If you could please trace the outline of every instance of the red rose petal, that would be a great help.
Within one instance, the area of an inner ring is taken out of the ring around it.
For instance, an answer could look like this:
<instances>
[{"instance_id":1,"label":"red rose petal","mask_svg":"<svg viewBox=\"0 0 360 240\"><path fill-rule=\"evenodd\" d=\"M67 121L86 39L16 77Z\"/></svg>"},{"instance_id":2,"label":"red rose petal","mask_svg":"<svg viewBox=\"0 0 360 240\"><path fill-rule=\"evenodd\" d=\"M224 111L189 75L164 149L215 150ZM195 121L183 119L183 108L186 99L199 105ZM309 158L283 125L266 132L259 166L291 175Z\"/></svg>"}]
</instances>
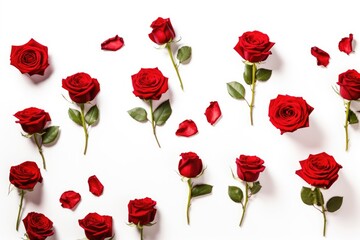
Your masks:
<instances>
[{"instance_id":1,"label":"red rose petal","mask_svg":"<svg viewBox=\"0 0 360 240\"><path fill-rule=\"evenodd\" d=\"M89 191L95 195L96 196L100 196L102 194L104 187L97 177L94 175L90 177L89 177L88 181L89 187Z\"/></svg>"},{"instance_id":2,"label":"red rose petal","mask_svg":"<svg viewBox=\"0 0 360 240\"><path fill-rule=\"evenodd\" d=\"M329 64L330 55L328 53L317 47L312 47L311 49L311 53L315 58L316 56L317 61L317 65L319 66L321 65L325 67Z\"/></svg>"},{"instance_id":3,"label":"red rose petal","mask_svg":"<svg viewBox=\"0 0 360 240\"><path fill-rule=\"evenodd\" d=\"M103 50L116 51L120 49L124 45L124 41L123 38L122 38L117 35L116 36L108 39L101 44L101 49Z\"/></svg>"},{"instance_id":4,"label":"red rose petal","mask_svg":"<svg viewBox=\"0 0 360 240\"><path fill-rule=\"evenodd\" d=\"M207 109L206 108L205 115L206 117L208 122L212 125L216 124L215 123L219 118L222 115L221 110L217 101L212 101Z\"/></svg>"},{"instance_id":5,"label":"red rose petal","mask_svg":"<svg viewBox=\"0 0 360 240\"><path fill-rule=\"evenodd\" d=\"M197 133L198 131L197 127L194 121L192 120L185 120L179 124L179 127L177 131L176 130L176 135L179 136L189 137Z\"/></svg>"},{"instance_id":6,"label":"red rose petal","mask_svg":"<svg viewBox=\"0 0 360 240\"><path fill-rule=\"evenodd\" d=\"M346 37L342 38L338 45L339 50L343 52L344 52L349 55L353 50L352 47L353 34L349 34L349 37Z\"/></svg>"},{"instance_id":7,"label":"red rose petal","mask_svg":"<svg viewBox=\"0 0 360 240\"><path fill-rule=\"evenodd\" d=\"M81 195L75 191L69 190L70 191L66 191L61 195L60 200L61 206L64 208L72 209L78 204L81 199Z\"/></svg>"}]
</instances>

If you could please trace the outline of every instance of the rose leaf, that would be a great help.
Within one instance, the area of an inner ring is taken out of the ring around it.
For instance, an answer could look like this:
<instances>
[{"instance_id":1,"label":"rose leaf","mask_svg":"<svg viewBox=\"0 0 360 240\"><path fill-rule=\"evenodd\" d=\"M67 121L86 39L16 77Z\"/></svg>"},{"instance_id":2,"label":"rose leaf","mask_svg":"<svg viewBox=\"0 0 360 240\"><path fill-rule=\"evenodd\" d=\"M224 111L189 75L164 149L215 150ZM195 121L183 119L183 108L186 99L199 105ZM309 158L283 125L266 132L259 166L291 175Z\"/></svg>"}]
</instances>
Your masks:
<instances>
[{"instance_id":1,"label":"rose leaf","mask_svg":"<svg viewBox=\"0 0 360 240\"><path fill-rule=\"evenodd\" d=\"M41 136L42 138L42 143L45 144L49 144L53 142L54 142L57 137L59 133L59 126L53 126L49 127L44 130L46 132Z\"/></svg>"},{"instance_id":2,"label":"rose leaf","mask_svg":"<svg viewBox=\"0 0 360 240\"><path fill-rule=\"evenodd\" d=\"M349 109L349 111L348 120L349 124L355 124L359 122L359 121L356 115L353 111Z\"/></svg>"},{"instance_id":3,"label":"rose leaf","mask_svg":"<svg viewBox=\"0 0 360 240\"><path fill-rule=\"evenodd\" d=\"M227 89L230 96L236 99L244 99L245 95L245 90L244 86L241 83L235 81L227 83Z\"/></svg>"},{"instance_id":4,"label":"rose leaf","mask_svg":"<svg viewBox=\"0 0 360 240\"><path fill-rule=\"evenodd\" d=\"M248 64L245 64L243 76L244 80L246 84L251 85L252 83L252 70L253 66Z\"/></svg>"},{"instance_id":5,"label":"rose leaf","mask_svg":"<svg viewBox=\"0 0 360 240\"><path fill-rule=\"evenodd\" d=\"M213 186L206 184L199 184L194 186L193 186L191 190L191 195L192 197L196 197L208 194L212 192L212 190Z\"/></svg>"},{"instance_id":6,"label":"rose leaf","mask_svg":"<svg viewBox=\"0 0 360 240\"><path fill-rule=\"evenodd\" d=\"M75 109L69 108L68 113L69 116L72 121L81 126L82 126L81 113L79 111Z\"/></svg>"},{"instance_id":7,"label":"rose leaf","mask_svg":"<svg viewBox=\"0 0 360 240\"><path fill-rule=\"evenodd\" d=\"M180 63L182 63L189 59L191 56L192 51L191 47L187 46L184 46L180 48L177 53L177 59L178 59Z\"/></svg>"},{"instance_id":8,"label":"rose leaf","mask_svg":"<svg viewBox=\"0 0 360 240\"><path fill-rule=\"evenodd\" d=\"M255 182L254 182L252 187L250 187L250 191L252 195L256 194L257 193L261 190L262 187L259 181Z\"/></svg>"},{"instance_id":9,"label":"rose leaf","mask_svg":"<svg viewBox=\"0 0 360 240\"><path fill-rule=\"evenodd\" d=\"M88 111L85 116L85 120L88 125L92 125L96 123L98 121L99 117L99 110L97 106L98 105L95 105L91 107Z\"/></svg>"},{"instance_id":10,"label":"rose leaf","mask_svg":"<svg viewBox=\"0 0 360 240\"><path fill-rule=\"evenodd\" d=\"M337 196L331 198L327 201L326 205L327 211L331 212L335 212L335 211L339 210L343 202L343 197Z\"/></svg>"},{"instance_id":11,"label":"rose leaf","mask_svg":"<svg viewBox=\"0 0 360 240\"><path fill-rule=\"evenodd\" d=\"M241 203L243 199L243 194L242 190L238 187L234 186L229 186L228 189L228 194L232 201L236 202L237 203Z\"/></svg>"},{"instance_id":12,"label":"rose leaf","mask_svg":"<svg viewBox=\"0 0 360 240\"><path fill-rule=\"evenodd\" d=\"M135 120L139 122L146 122L148 120L147 117L147 113L145 109L140 107L136 107L136 108L131 109L127 111L130 116Z\"/></svg>"},{"instance_id":13,"label":"rose leaf","mask_svg":"<svg viewBox=\"0 0 360 240\"><path fill-rule=\"evenodd\" d=\"M301 198L303 202L304 203L308 205L313 205L315 201L315 198L314 193L310 188L306 187L302 187L301 194Z\"/></svg>"},{"instance_id":14,"label":"rose leaf","mask_svg":"<svg viewBox=\"0 0 360 240\"><path fill-rule=\"evenodd\" d=\"M272 70L261 68L257 70L255 74L255 78L260 81L268 81L266 80L270 79L272 72Z\"/></svg>"},{"instance_id":15,"label":"rose leaf","mask_svg":"<svg viewBox=\"0 0 360 240\"><path fill-rule=\"evenodd\" d=\"M172 111L169 100L166 100L158 106L155 110L153 114L154 116L154 120L156 125L159 126L163 125L167 121L170 116L172 112Z\"/></svg>"}]
</instances>

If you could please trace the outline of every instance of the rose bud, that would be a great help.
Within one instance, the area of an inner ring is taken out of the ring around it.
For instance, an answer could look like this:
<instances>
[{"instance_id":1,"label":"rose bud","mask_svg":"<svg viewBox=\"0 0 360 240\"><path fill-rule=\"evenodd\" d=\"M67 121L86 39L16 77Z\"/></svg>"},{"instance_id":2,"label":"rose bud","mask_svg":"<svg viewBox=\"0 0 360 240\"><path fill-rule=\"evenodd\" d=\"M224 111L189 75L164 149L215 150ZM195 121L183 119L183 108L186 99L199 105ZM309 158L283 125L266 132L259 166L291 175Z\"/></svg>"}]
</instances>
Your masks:
<instances>
[{"instance_id":1,"label":"rose bud","mask_svg":"<svg viewBox=\"0 0 360 240\"><path fill-rule=\"evenodd\" d=\"M183 177L192 178L197 177L203 170L203 166L202 161L196 153L192 152L188 152L184 153L180 153L181 159L179 162L178 167L179 172Z\"/></svg>"}]
</instances>

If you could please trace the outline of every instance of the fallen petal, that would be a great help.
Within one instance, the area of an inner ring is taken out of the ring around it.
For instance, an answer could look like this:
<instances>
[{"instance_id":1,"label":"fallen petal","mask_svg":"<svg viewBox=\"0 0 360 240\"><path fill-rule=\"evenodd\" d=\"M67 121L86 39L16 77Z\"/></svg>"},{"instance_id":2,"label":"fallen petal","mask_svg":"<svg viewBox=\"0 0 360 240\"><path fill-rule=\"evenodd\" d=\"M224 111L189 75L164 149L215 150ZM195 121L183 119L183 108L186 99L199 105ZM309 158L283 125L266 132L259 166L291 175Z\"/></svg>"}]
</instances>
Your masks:
<instances>
[{"instance_id":1,"label":"fallen petal","mask_svg":"<svg viewBox=\"0 0 360 240\"><path fill-rule=\"evenodd\" d=\"M222 115L221 110L217 101L212 101L207 109L206 108L205 115L206 117L208 122L212 125L216 124L215 123L219 118Z\"/></svg>"},{"instance_id":2,"label":"fallen petal","mask_svg":"<svg viewBox=\"0 0 360 240\"><path fill-rule=\"evenodd\" d=\"M330 55L328 53L317 47L312 47L311 49L311 53L315 58L316 56L317 61L317 65L319 66L321 65L325 67L329 64Z\"/></svg>"},{"instance_id":3,"label":"fallen petal","mask_svg":"<svg viewBox=\"0 0 360 240\"><path fill-rule=\"evenodd\" d=\"M179 127L177 131L176 130L176 135L179 136L189 137L197 133L198 131L197 127L194 121L192 120L185 120L179 124Z\"/></svg>"},{"instance_id":4,"label":"fallen petal","mask_svg":"<svg viewBox=\"0 0 360 240\"><path fill-rule=\"evenodd\" d=\"M349 34L349 37L346 37L342 38L338 45L339 50L343 52L344 52L349 55L353 50L352 47L353 34Z\"/></svg>"},{"instance_id":5,"label":"fallen petal","mask_svg":"<svg viewBox=\"0 0 360 240\"><path fill-rule=\"evenodd\" d=\"M61 195L60 200L61 206L64 208L72 209L78 204L81 199L81 195L75 191L69 190L70 191L66 191Z\"/></svg>"},{"instance_id":6,"label":"fallen petal","mask_svg":"<svg viewBox=\"0 0 360 240\"><path fill-rule=\"evenodd\" d=\"M100 196L102 194L104 187L97 177L94 175L90 177L89 177L88 181L89 187L89 191L96 196Z\"/></svg>"},{"instance_id":7,"label":"fallen petal","mask_svg":"<svg viewBox=\"0 0 360 240\"><path fill-rule=\"evenodd\" d=\"M114 37L110 38L102 43L101 45L101 49L103 50L116 51L120 49L124 45L124 41L123 38L122 38L117 35Z\"/></svg>"}]
</instances>

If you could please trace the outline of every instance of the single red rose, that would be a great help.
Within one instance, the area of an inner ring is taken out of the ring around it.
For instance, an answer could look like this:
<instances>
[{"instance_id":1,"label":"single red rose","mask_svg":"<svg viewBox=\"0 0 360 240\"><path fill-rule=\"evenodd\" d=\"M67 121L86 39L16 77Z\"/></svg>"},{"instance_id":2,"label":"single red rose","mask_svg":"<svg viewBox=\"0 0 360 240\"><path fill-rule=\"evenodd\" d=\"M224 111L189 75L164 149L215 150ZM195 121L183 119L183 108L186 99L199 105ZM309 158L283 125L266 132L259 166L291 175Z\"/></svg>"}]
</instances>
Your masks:
<instances>
[{"instance_id":1,"label":"single red rose","mask_svg":"<svg viewBox=\"0 0 360 240\"><path fill-rule=\"evenodd\" d=\"M41 109L33 107L30 107L16 113L15 112L14 116L19 119L15 123L19 123L24 131L29 134L40 133L43 131L48 121L51 121L50 114Z\"/></svg>"},{"instance_id":2,"label":"single red rose","mask_svg":"<svg viewBox=\"0 0 360 240\"><path fill-rule=\"evenodd\" d=\"M160 70L156 67L157 68L141 68L138 73L131 76L132 80L132 84L134 89L133 94L141 99L150 100L159 100L162 94L168 90L168 78L164 76Z\"/></svg>"},{"instance_id":3,"label":"single red rose","mask_svg":"<svg viewBox=\"0 0 360 240\"><path fill-rule=\"evenodd\" d=\"M96 196L100 196L103 192L104 187L97 177L94 175L88 178L89 191Z\"/></svg>"},{"instance_id":4,"label":"single red rose","mask_svg":"<svg viewBox=\"0 0 360 240\"><path fill-rule=\"evenodd\" d=\"M172 41L175 37L175 32L172 26L171 22L169 18L163 18L159 17L154 21L153 21L150 27L154 30L148 35L151 40L155 43L159 45L161 45Z\"/></svg>"},{"instance_id":5,"label":"single red rose","mask_svg":"<svg viewBox=\"0 0 360 240\"><path fill-rule=\"evenodd\" d=\"M100 90L100 85L97 79L93 78L88 74L83 72L80 72L73 75L67 77L67 78L62 80L62 87L67 90L71 99L76 103L86 103L94 99L99 92Z\"/></svg>"},{"instance_id":6,"label":"single red rose","mask_svg":"<svg viewBox=\"0 0 360 240\"><path fill-rule=\"evenodd\" d=\"M196 153L192 152L185 152L187 153L182 153L180 154L181 158L179 162L178 167L179 172L183 177L192 178L196 177L202 172L203 168L203 166L202 161Z\"/></svg>"},{"instance_id":7,"label":"single red rose","mask_svg":"<svg viewBox=\"0 0 360 240\"><path fill-rule=\"evenodd\" d=\"M340 51L344 52L349 55L353 50L352 45L353 38L353 34L349 34L349 37L346 37L342 38L338 45L338 47Z\"/></svg>"},{"instance_id":8,"label":"single red rose","mask_svg":"<svg viewBox=\"0 0 360 240\"><path fill-rule=\"evenodd\" d=\"M241 57L247 61L254 63L258 62L265 61L271 53L270 49L272 48L275 43L271 42L267 34L265 34L259 31L250 31L243 33L239 38L238 42L234 48L235 51L239 53Z\"/></svg>"},{"instance_id":9,"label":"single red rose","mask_svg":"<svg viewBox=\"0 0 360 240\"><path fill-rule=\"evenodd\" d=\"M31 161L26 161L16 166L12 166L10 169L9 182L19 189L24 190L33 190L36 184L39 182L41 183L43 179L39 168L35 162Z\"/></svg>"},{"instance_id":10,"label":"single red rose","mask_svg":"<svg viewBox=\"0 0 360 240\"><path fill-rule=\"evenodd\" d=\"M328 53L323 50L315 46L311 48L311 53L317 60L317 65L319 66L321 65L325 67L329 64L330 56Z\"/></svg>"},{"instance_id":11,"label":"single red rose","mask_svg":"<svg viewBox=\"0 0 360 240\"><path fill-rule=\"evenodd\" d=\"M277 98L273 99L270 101L268 114L271 122L274 126L280 130L282 134L286 132L293 132L300 128L309 127L309 116L314 108L309 105L302 97L297 97L286 95L278 95Z\"/></svg>"},{"instance_id":12,"label":"single red rose","mask_svg":"<svg viewBox=\"0 0 360 240\"><path fill-rule=\"evenodd\" d=\"M44 75L45 69L49 66L48 59L48 50L47 46L42 45L33 39L30 39L30 41L23 45L17 46L12 46L11 51L10 60L10 64L17 68L22 74L26 73L30 75L30 76L35 74Z\"/></svg>"},{"instance_id":13,"label":"single red rose","mask_svg":"<svg viewBox=\"0 0 360 240\"><path fill-rule=\"evenodd\" d=\"M101 44L101 49L103 50L116 51L123 47L124 43L124 42L123 38L117 35L114 37L110 38L106 40L102 43Z\"/></svg>"},{"instance_id":14,"label":"single red rose","mask_svg":"<svg viewBox=\"0 0 360 240\"><path fill-rule=\"evenodd\" d=\"M356 100L360 98L360 73L353 69L350 70L350 69L345 72L341 73L338 77L338 81L337 83L340 87L340 94L344 99L351 100Z\"/></svg>"},{"instance_id":15,"label":"single red rose","mask_svg":"<svg viewBox=\"0 0 360 240\"><path fill-rule=\"evenodd\" d=\"M338 171L343 167L336 162L333 156L331 156L324 152L312 155L311 153L308 158L304 160L300 161L301 169L294 172L309 184L315 187L328 189L338 178Z\"/></svg>"},{"instance_id":16,"label":"single red rose","mask_svg":"<svg viewBox=\"0 0 360 240\"><path fill-rule=\"evenodd\" d=\"M75 191L69 190L70 191L66 191L61 195L60 200L61 206L64 208L72 209L78 204L81 199L81 195Z\"/></svg>"},{"instance_id":17,"label":"single red rose","mask_svg":"<svg viewBox=\"0 0 360 240\"><path fill-rule=\"evenodd\" d=\"M217 101L212 101L208 107L206 108L205 115L208 122L213 126L220 117L222 115L221 110Z\"/></svg>"},{"instance_id":18,"label":"single red rose","mask_svg":"<svg viewBox=\"0 0 360 240\"><path fill-rule=\"evenodd\" d=\"M34 212L29 212L26 217L22 220L25 227L26 233L29 239L30 240L44 240L48 237L53 235L54 233L53 226L53 222L43 214Z\"/></svg>"},{"instance_id":19,"label":"single red rose","mask_svg":"<svg viewBox=\"0 0 360 240\"><path fill-rule=\"evenodd\" d=\"M198 133L198 130L196 124L193 120L185 120L179 124L179 127L176 132L176 135L179 136L189 137L194 135L194 134Z\"/></svg>"},{"instance_id":20,"label":"single red rose","mask_svg":"<svg viewBox=\"0 0 360 240\"><path fill-rule=\"evenodd\" d=\"M254 156L240 155L240 157L236 159L237 170L237 174L240 179L247 182L255 182L259 177L260 173L264 171L265 167L266 166L263 166L264 162L260 157Z\"/></svg>"},{"instance_id":21,"label":"single red rose","mask_svg":"<svg viewBox=\"0 0 360 240\"><path fill-rule=\"evenodd\" d=\"M110 216L104 215L100 215L97 213L90 213L85 216L85 218L81 219L78 220L79 225L84 229L86 237L90 240L103 240L107 238L112 237L112 217Z\"/></svg>"},{"instance_id":22,"label":"single red rose","mask_svg":"<svg viewBox=\"0 0 360 240\"><path fill-rule=\"evenodd\" d=\"M132 224L143 226L152 223L155 217L157 210L155 209L156 201L155 201L148 197L145 197L147 198L130 200L128 204L128 219L129 223L134 223Z\"/></svg>"}]
</instances>

